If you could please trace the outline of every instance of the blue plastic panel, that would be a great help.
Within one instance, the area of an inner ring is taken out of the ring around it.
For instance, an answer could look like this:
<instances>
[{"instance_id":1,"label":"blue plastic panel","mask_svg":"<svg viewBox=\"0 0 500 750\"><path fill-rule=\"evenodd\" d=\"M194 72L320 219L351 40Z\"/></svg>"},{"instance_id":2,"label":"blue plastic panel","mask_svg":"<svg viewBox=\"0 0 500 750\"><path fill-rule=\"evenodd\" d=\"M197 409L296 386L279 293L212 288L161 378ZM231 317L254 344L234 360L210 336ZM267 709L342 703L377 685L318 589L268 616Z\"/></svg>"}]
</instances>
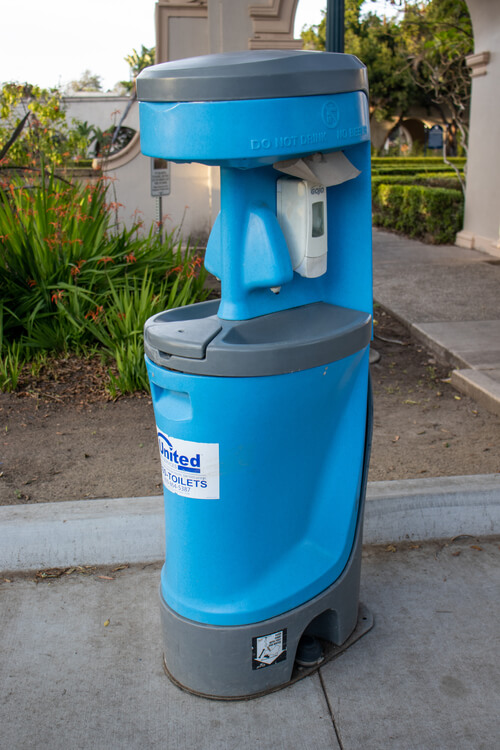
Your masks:
<instances>
[{"instance_id":1,"label":"blue plastic panel","mask_svg":"<svg viewBox=\"0 0 500 750\"><path fill-rule=\"evenodd\" d=\"M327 189L328 233L327 273L317 278L305 278L293 272L287 246L276 218L276 182L281 173L271 167L263 167L252 170L221 168L221 212L209 238L205 260L207 269L221 280L221 301L219 317L231 320L241 320L311 303L322 301L372 314L372 295L370 143L364 142L345 150L345 154L362 173L354 180ZM270 287L281 287L278 295Z\"/></svg>"},{"instance_id":2,"label":"blue plastic panel","mask_svg":"<svg viewBox=\"0 0 500 750\"><path fill-rule=\"evenodd\" d=\"M205 261L207 269L221 280L222 290L219 317L231 320L242 320L320 301L371 313L371 207L369 117L367 97L360 91L335 95L217 102L186 102L173 104L140 102L141 146L145 154L177 161L193 161L221 165L221 212L210 234ZM326 274L318 278L305 278L293 272L287 245L276 216L276 183L281 173L269 165L296 156L341 149L361 173L357 178L327 189L328 254Z\"/></svg>"},{"instance_id":3,"label":"blue plastic panel","mask_svg":"<svg viewBox=\"0 0 500 750\"><path fill-rule=\"evenodd\" d=\"M146 156L166 158L172 161L194 161L204 163L247 168L269 164L298 155L338 149L369 140L369 114L367 97L362 91L325 96L215 102L192 102L168 103L139 102L141 149Z\"/></svg>"},{"instance_id":4,"label":"blue plastic panel","mask_svg":"<svg viewBox=\"0 0 500 750\"><path fill-rule=\"evenodd\" d=\"M174 373L147 361L157 425L164 438L162 446L172 453L187 441L218 446L218 491L213 499L198 498L165 489L166 560L161 579L162 592L167 604L184 617L215 625L237 625L255 622L287 611L323 591L341 574L351 550L357 515L363 458L367 404L368 348L330 365L287 375L253 378L222 378ZM199 466L196 449L185 460L187 469ZM187 473L183 484L189 492L197 475Z\"/></svg>"}]
</instances>

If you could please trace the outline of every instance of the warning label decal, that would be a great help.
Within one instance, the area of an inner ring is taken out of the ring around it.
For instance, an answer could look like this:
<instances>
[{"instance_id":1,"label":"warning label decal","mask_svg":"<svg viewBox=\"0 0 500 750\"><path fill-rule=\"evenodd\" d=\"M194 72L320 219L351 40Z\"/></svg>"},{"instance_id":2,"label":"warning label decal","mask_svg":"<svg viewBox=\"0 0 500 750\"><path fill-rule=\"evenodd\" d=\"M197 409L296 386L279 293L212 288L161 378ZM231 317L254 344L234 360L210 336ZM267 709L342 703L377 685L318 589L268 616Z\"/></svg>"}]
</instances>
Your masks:
<instances>
[{"instance_id":1,"label":"warning label decal","mask_svg":"<svg viewBox=\"0 0 500 750\"><path fill-rule=\"evenodd\" d=\"M219 482L220 473L219 468L219 443L200 443L178 439L157 430L161 462L163 484L170 491L181 496L202 499L219 499L220 495Z\"/></svg>"},{"instance_id":2,"label":"warning label decal","mask_svg":"<svg viewBox=\"0 0 500 750\"><path fill-rule=\"evenodd\" d=\"M285 629L274 633L252 638L252 669L259 669L286 660L287 632L286 627Z\"/></svg>"}]
</instances>

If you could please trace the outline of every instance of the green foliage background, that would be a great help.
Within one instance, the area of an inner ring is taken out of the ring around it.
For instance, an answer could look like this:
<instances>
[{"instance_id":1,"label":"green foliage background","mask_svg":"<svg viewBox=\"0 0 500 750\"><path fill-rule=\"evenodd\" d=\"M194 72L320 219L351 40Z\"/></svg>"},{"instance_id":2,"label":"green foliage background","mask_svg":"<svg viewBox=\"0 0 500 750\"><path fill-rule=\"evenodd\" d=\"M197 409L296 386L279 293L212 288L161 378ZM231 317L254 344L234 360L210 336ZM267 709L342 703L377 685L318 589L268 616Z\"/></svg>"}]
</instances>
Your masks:
<instances>
[{"instance_id":1,"label":"green foliage background","mask_svg":"<svg viewBox=\"0 0 500 750\"><path fill-rule=\"evenodd\" d=\"M370 10L370 6L362 0L345 0L345 52L354 54L366 64L368 71L371 110L378 121L403 115L411 105L437 104L447 108L446 118L466 124L470 91L470 76L464 58L473 51L473 38L471 21L465 0L407 0L401 8L399 14L392 18L381 18ZM303 30L301 36L305 48L325 50L326 30L326 13L320 24Z\"/></svg>"},{"instance_id":2,"label":"green foliage background","mask_svg":"<svg viewBox=\"0 0 500 750\"><path fill-rule=\"evenodd\" d=\"M69 185L52 174L48 177L11 176L0 192L0 384L5 390L15 388L23 365L41 353L62 352L84 354L98 350L118 367L118 376L110 374L110 389L113 395L148 388L143 356L142 335L144 323L150 316L165 309L192 303L207 297L204 285L206 277L201 258L195 248L183 246L181 239L172 233L163 242L154 225L146 234L139 220L129 231L113 223L117 203L109 198L110 189L102 179L95 185Z\"/></svg>"},{"instance_id":3,"label":"green foliage background","mask_svg":"<svg viewBox=\"0 0 500 750\"><path fill-rule=\"evenodd\" d=\"M0 90L0 169L4 170L11 167L36 169L40 167L40 160L43 160L45 167L61 167L69 161L77 161L85 154L88 144L84 133L79 130L77 121L67 124L62 93L57 89L46 89L28 84L5 83ZM8 151L4 152L17 128L27 115L25 124L15 141L9 146Z\"/></svg>"}]
</instances>

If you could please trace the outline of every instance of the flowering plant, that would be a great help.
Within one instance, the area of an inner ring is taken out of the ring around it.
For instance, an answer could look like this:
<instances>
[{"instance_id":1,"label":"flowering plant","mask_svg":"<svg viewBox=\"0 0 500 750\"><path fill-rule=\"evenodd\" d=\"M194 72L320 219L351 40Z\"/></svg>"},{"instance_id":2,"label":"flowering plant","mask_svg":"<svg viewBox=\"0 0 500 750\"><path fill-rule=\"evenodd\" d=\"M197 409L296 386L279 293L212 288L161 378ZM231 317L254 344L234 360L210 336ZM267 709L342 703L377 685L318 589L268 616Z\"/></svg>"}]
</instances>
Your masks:
<instances>
[{"instance_id":1,"label":"flowering plant","mask_svg":"<svg viewBox=\"0 0 500 750\"><path fill-rule=\"evenodd\" d=\"M196 248L184 245L174 232L163 241L154 226L145 235L140 218L130 230L115 225L113 203L107 200L108 187L106 180L99 180L96 185L67 184L52 173L49 177L30 178L15 176L0 183L0 358L0 388L2 363L15 344L20 365L40 351L84 352L98 343L105 354L117 362L119 374L112 386L115 392L145 388L147 383L142 351L142 328L147 318L160 310L192 303L206 298L208 293L204 288L206 274Z\"/></svg>"}]
</instances>

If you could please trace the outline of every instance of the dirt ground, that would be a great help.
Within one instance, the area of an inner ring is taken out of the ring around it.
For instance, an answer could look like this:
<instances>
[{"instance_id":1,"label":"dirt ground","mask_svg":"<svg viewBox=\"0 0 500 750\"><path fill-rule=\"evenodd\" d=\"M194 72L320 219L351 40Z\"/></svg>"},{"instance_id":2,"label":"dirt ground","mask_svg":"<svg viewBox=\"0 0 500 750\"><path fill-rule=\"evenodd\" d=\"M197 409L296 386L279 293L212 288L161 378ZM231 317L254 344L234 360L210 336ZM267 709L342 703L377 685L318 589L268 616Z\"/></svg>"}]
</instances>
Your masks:
<instances>
[{"instance_id":1,"label":"dirt ground","mask_svg":"<svg viewBox=\"0 0 500 750\"><path fill-rule=\"evenodd\" d=\"M43 368L36 376L26 373L14 394L0 394L0 505L113 497L161 495L160 467L151 398L144 393L110 402L105 391L106 371L97 359L86 361L72 358L59 361L50 368ZM447 381L450 372L411 338L402 325L378 308L376 315L374 348L381 354L380 361L372 366L375 400L374 435L369 479L373 481L423 477L491 473L500 471L500 418L489 413L469 398L461 395Z\"/></svg>"}]
</instances>

